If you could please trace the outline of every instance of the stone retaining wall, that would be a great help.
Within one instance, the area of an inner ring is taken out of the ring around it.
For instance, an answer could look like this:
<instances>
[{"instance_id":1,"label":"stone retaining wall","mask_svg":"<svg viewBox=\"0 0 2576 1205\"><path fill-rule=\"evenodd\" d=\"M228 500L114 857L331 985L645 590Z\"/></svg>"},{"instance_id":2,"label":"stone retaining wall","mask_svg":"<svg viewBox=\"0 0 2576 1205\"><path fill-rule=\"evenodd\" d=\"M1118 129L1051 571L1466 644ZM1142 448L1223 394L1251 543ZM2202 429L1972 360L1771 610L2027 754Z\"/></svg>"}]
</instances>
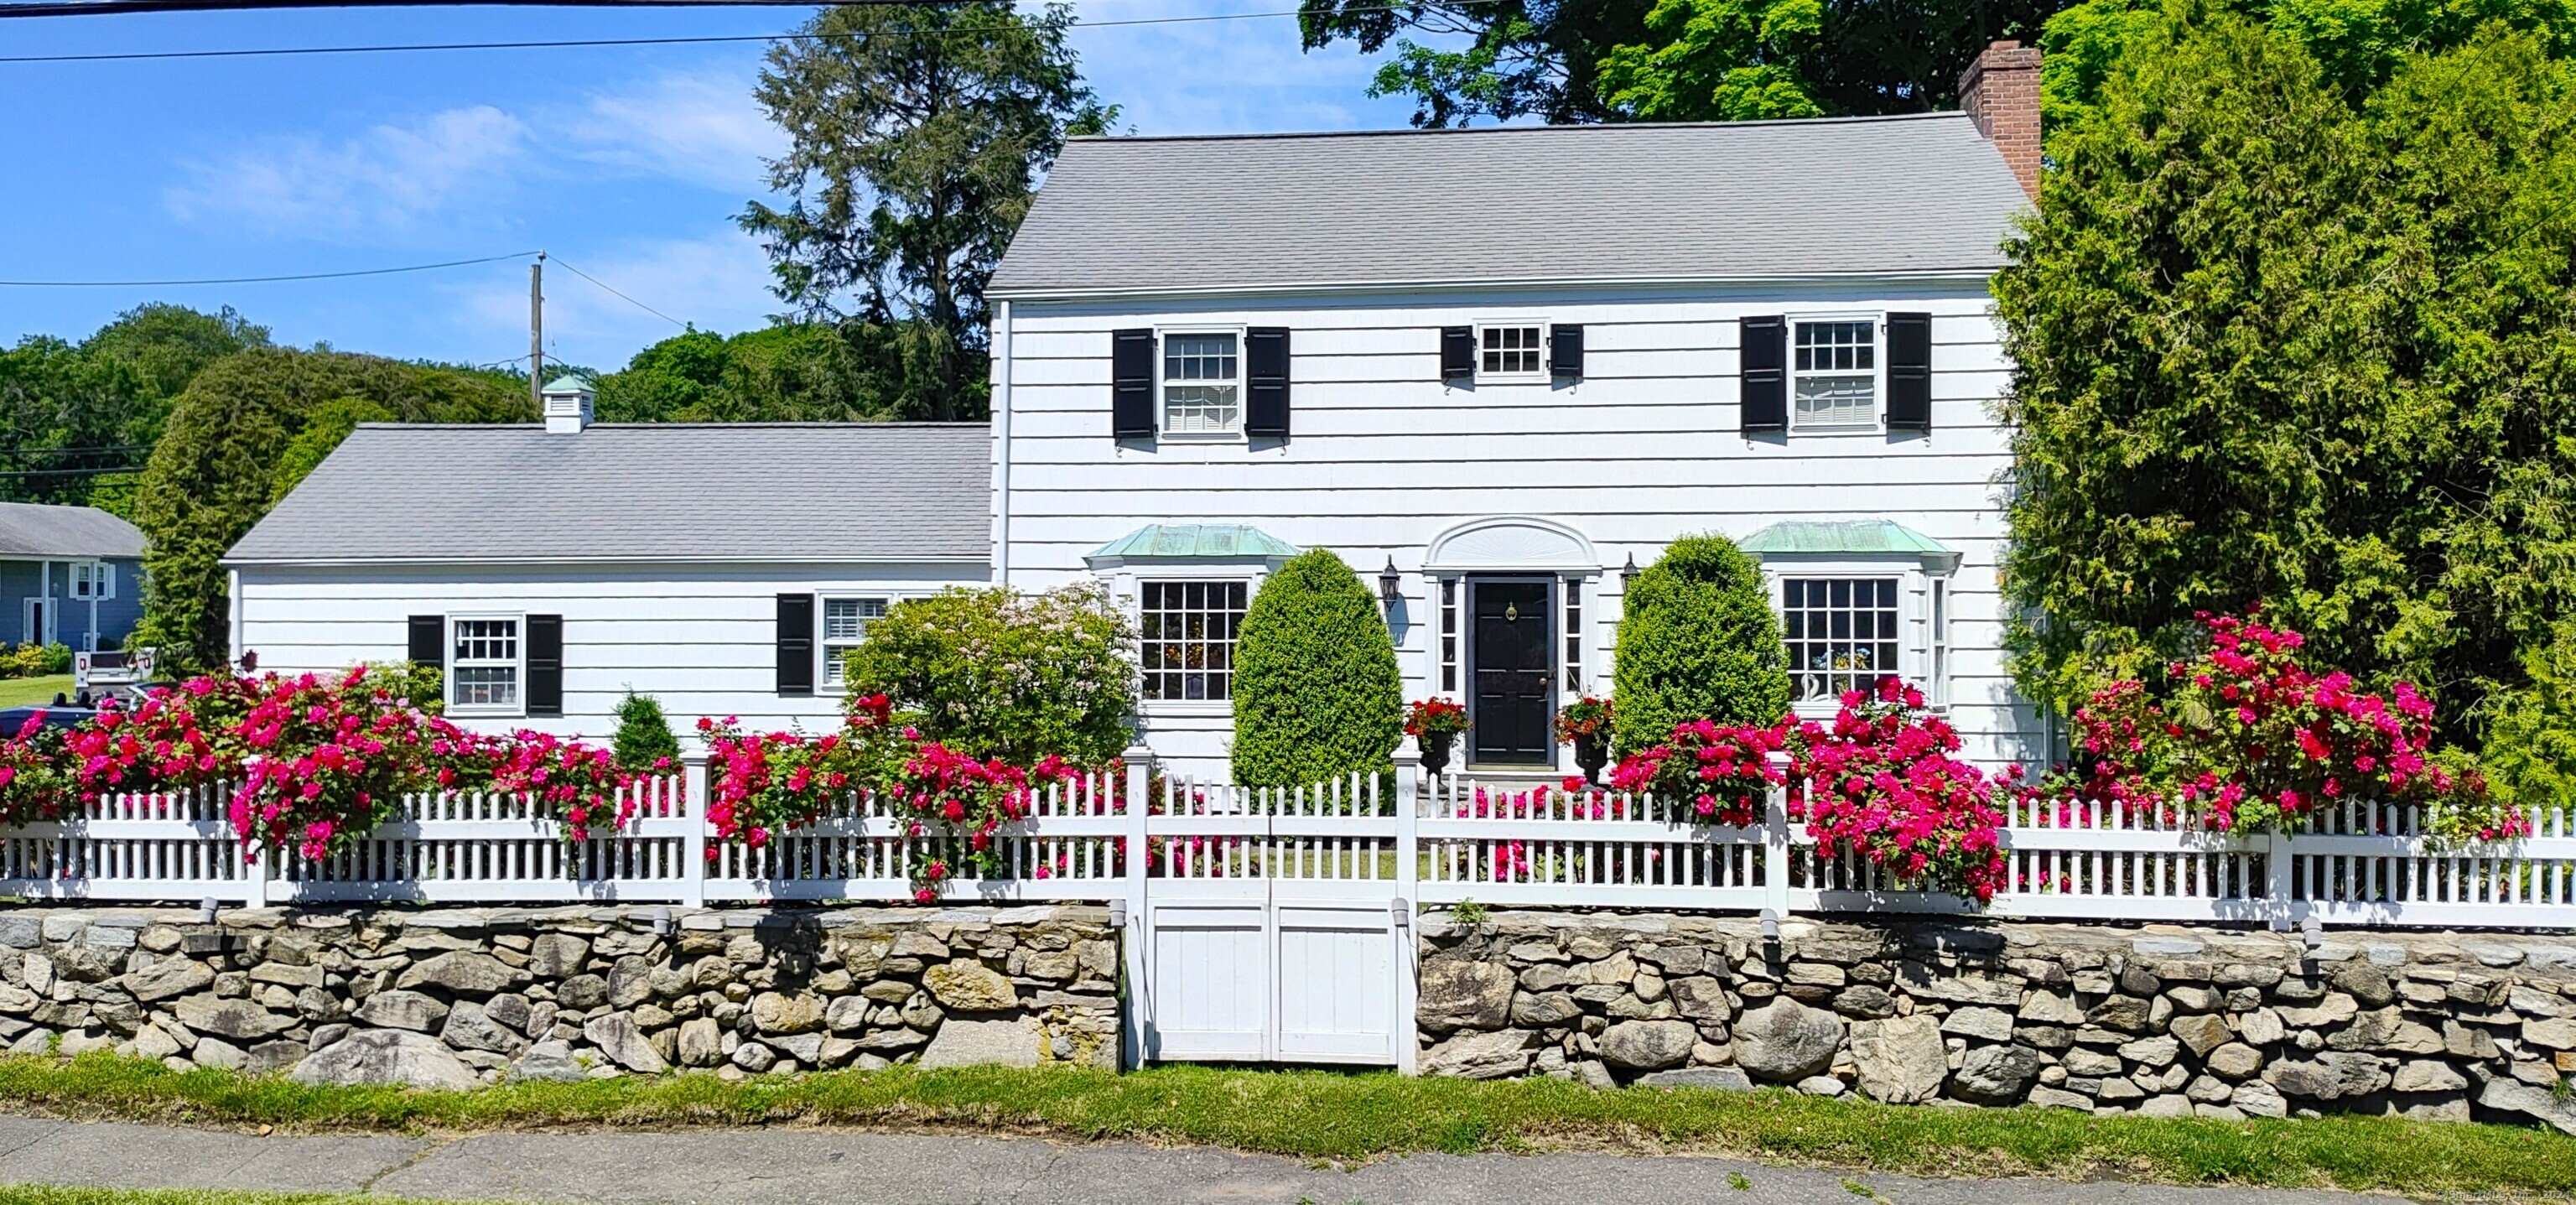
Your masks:
<instances>
[{"instance_id":1,"label":"stone retaining wall","mask_svg":"<svg viewBox=\"0 0 2576 1205\"><path fill-rule=\"evenodd\" d=\"M0 912L0 1044L19 1054L109 1048L171 1064L289 1072L306 1081L468 1086L514 1078L571 1079L705 1067L729 1077L824 1067L1059 1062L1118 1066L1117 949L1104 909L1085 907L705 911L581 907L550 909L225 911L209 926L193 910L23 909Z\"/></svg>"},{"instance_id":2,"label":"stone retaining wall","mask_svg":"<svg viewBox=\"0 0 2576 1205\"><path fill-rule=\"evenodd\" d=\"M2576 1134L2576 1108L2562 1103L2561 1076L2576 1069L2576 938L2505 935L2332 933L2312 951L2299 936L2217 929L1951 922L1785 923L1779 940L1766 942L1753 919L1496 911L1478 926L1425 923L1419 1013L1425 1073L1484 1078L1544 1075L1587 1082L1744 1088L1770 1082L1830 1096L1855 1091L1886 1102L2048 1106L2092 1112L2233 1118L2343 1111L2447 1119L2540 1120Z\"/></svg>"}]
</instances>

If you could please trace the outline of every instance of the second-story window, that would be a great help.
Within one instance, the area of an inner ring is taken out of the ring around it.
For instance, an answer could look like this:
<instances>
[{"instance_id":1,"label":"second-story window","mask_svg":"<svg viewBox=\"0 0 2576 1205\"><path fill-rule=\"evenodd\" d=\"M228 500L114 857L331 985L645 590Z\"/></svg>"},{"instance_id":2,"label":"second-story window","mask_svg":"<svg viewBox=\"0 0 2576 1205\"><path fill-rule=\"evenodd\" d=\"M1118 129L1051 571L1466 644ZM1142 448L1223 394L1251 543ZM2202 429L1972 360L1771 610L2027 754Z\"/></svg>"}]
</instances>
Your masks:
<instances>
[{"instance_id":1,"label":"second-story window","mask_svg":"<svg viewBox=\"0 0 2576 1205\"><path fill-rule=\"evenodd\" d=\"M1163 337L1163 403L1162 434L1167 437L1238 437L1243 431L1240 347L1235 332L1215 333L1169 333Z\"/></svg>"},{"instance_id":2,"label":"second-story window","mask_svg":"<svg viewBox=\"0 0 2576 1205\"><path fill-rule=\"evenodd\" d=\"M1483 378L1533 377L1544 373L1544 327L1537 325L1485 325L1478 329L1479 346L1478 377Z\"/></svg>"},{"instance_id":3,"label":"second-story window","mask_svg":"<svg viewBox=\"0 0 2576 1205\"><path fill-rule=\"evenodd\" d=\"M1875 322L1867 320L1844 321L1799 321L1794 324L1793 373L1794 425L1803 428L1870 427L1878 422Z\"/></svg>"}]
</instances>

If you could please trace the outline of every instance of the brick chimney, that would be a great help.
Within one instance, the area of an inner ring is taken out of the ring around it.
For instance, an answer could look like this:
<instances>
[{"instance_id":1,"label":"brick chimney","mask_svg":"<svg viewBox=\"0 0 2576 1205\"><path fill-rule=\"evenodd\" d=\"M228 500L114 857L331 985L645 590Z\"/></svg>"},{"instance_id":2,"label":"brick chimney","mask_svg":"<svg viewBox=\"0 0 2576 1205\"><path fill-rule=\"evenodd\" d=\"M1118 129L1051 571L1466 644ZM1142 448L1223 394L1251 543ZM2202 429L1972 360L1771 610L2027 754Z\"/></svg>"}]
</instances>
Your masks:
<instances>
[{"instance_id":1,"label":"brick chimney","mask_svg":"<svg viewBox=\"0 0 2576 1205\"><path fill-rule=\"evenodd\" d=\"M1971 116L1981 134L1994 141L2027 194L2037 199L2041 158L2040 75L2042 52L2011 39L1992 42L1960 77L1961 108Z\"/></svg>"}]
</instances>

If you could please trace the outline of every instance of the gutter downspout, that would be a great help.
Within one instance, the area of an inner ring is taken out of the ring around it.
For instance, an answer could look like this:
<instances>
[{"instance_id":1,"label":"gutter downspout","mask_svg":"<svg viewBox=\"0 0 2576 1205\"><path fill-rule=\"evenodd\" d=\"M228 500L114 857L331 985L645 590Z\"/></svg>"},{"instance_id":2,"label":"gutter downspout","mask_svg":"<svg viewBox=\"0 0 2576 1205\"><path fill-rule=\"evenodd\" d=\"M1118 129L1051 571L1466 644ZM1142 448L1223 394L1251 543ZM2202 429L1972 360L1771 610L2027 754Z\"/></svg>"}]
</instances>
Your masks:
<instances>
[{"instance_id":1,"label":"gutter downspout","mask_svg":"<svg viewBox=\"0 0 2576 1205\"><path fill-rule=\"evenodd\" d=\"M995 303L993 334L994 370L992 385L993 431L995 439L993 557L991 566L995 586L1009 585L1011 535L1010 526L1012 382L1013 368L1012 331L1012 303L1006 300Z\"/></svg>"},{"instance_id":2,"label":"gutter downspout","mask_svg":"<svg viewBox=\"0 0 2576 1205\"><path fill-rule=\"evenodd\" d=\"M228 656L237 662L242 652L243 628L243 603L240 572L238 568L227 570L229 613Z\"/></svg>"}]
</instances>

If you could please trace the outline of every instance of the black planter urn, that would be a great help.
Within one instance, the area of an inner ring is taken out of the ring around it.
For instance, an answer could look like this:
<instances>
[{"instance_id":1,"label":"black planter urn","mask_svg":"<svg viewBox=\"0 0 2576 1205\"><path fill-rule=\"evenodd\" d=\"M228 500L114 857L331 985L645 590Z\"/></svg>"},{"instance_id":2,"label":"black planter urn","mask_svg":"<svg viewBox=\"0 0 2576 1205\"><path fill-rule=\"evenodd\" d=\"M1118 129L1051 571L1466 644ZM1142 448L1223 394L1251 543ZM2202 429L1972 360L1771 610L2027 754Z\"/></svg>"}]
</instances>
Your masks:
<instances>
[{"instance_id":1,"label":"black planter urn","mask_svg":"<svg viewBox=\"0 0 2576 1205\"><path fill-rule=\"evenodd\" d=\"M1608 749L1599 735L1585 735L1576 737L1573 742L1576 765L1583 771L1587 785L1599 786L1599 774L1608 762Z\"/></svg>"},{"instance_id":2,"label":"black planter urn","mask_svg":"<svg viewBox=\"0 0 2576 1205\"><path fill-rule=\"evenodd\" d=\"M1457 734L1448 732L1424 733L1419 737L1420 763L1425 770L1434 775L1443 774L1450 760L1452 743Z\"/></svg>"}]
</instances>

